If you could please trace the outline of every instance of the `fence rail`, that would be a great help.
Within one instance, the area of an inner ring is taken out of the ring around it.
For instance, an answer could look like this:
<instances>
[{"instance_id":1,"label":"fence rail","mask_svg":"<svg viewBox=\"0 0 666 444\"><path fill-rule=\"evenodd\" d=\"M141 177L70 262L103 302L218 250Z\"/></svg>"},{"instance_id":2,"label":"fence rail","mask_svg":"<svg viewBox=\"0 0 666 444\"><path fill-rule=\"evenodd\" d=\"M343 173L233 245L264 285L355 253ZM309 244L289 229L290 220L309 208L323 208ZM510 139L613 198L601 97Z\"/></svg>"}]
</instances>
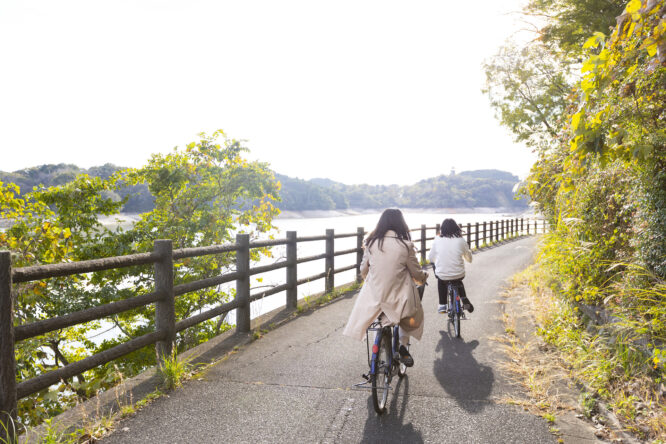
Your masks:
<instances>
[{"instance_id":1,"label":"fence rail","mask_svg":"<svg viewBox=\"0 0 666 444\"><path fill-rule=\"evenodd\" d=\"M248 234L238 234L235 243L173 250L171 240L155 240L153 252L84 261L17 268L11 268L10 252L0 250L0 438L5 438L2 425L8 426L7 412L15 419L17 412L17 400L49 387L61 380L71 378L95 367L112 361L148 345L156 345L157 358L161 360L170 355L176 333L236 309L236 331L250 332L250 302L285 291L286 295L286 309L295 309L297 305L297 286L320 279L325 279L325 292L331 292L335 286L335 274L356 269L356 279L359 283L363 239L366 233L360 226L355 233L335 234L333 229L326 230L326 235L298 237L296 231L287 231L285 239L250 241ZM15 284L51 278L149 264L154 266L154 291L149 293L68 314L23 325L14 326L12 289ZM16 379L15 343L57 330L99 319L155 303L155 331L143 335L81 360L18 383ZM542 233L547 229L545 221L518 219L505 219L472 224L461 225L468 244L475 249L515 236ZM235 251L237 270L222 275L174 285L173 262L181 259ZM236 281L236 295L234 300L188 318L175 321L175 298L186 293L216 286ZM286 259L269 265L250 267L250 249L286 245ZM286 268L285 283L261 292L250 294L250 277L258 274ZM427 242L433 240L439 231L439 224L432 227L423 226L409 230L420 233L418 239L412 239L423 264L426 260ZM298 243L325 240L325 253L298 258L297 251ZM324 272L298 279L297 264L323 259L325 263ZM335 239L356 237L356 248L335 251ZM356 253L354 264L335 268L335 257ZM435 232L429 238L428 232Z\"/></svg>"}]
</instances>

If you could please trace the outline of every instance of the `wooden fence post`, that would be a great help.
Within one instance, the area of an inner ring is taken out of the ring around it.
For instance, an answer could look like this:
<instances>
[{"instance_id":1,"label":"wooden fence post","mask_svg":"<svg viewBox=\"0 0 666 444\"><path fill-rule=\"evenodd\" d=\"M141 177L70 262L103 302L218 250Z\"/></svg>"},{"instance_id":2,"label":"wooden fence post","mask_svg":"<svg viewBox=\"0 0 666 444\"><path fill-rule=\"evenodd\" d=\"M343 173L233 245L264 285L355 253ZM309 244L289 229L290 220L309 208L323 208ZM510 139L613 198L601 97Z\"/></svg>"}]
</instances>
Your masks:
<instances>
[{"instance_id":1,"label":"wooden fence post","mask_svg":"<svg viewBox=\"0 0 666 444\"><path fill-rule=\"evenodd\" d=\"M156 349L158 364L171 356L176 333L175 328L175 311L174 288L172 245L172 240L154 240L154 252L161 257L154 265L155 290L163 293L163 297L156 302L155 311L155 327L156 331L164 331L166 334L164 339L156 342Z\"/></svg>"},{"instance_id":2,"label":"wooden fence post","mask_svg":"<svg viewBox=\"0 0 666 444\"><path fill-rule=\"evenodd\" d=\"M529 220L528 220L526 225L527 231L527 235L530 235L530 227Z\"/></svg>"},{"instance_id":3,"label":"wooden fence post","mask_svg":"<svg viewBox=\"0 0 666 444\"><path fill-rule=\"evenodd\" d=\"M11 255L9 251L0 251L0 441L13 444L17 412L16 375L16 368L14 344L13 309L11 263Z\"/></svg>"},{"instance_id":4,"label":"wooden fence post","mask_svg":"<svg viewBox=\"0 0 666 444\"><path fill-rule=\"evenodd\" d=\"M505 238L505 220L501 220L501 239L504 240Z\"/></svg>"},{"instance_id":5,"label":"wooden fence post","mask_svg":"<svg viewBox=\"0 0 666 444\"><path fill-rule=\"evenodd\" d=\"M288 286L286 293L286 307L288 310L297 308L297 231L287 231L286 234L287 241L286 248L286 259L287 263L286 272L286 282Z\"/></svg>"},{"instance_id":6,"label":"wooden fence post","mask_svg":"<svg viewBox=\"0 0 666 444\"><path fill-rule=\"evenodd\" d=\"M487 245L486 246L488 245L487 234L487 228L486 221L484 221L483 224L483 243Z\"/></svg>"},{"instance_id":7,"label":"wooden fence post","mask_svg":"<svg viewBox=\"0 0 666 444\"><path fill-rule=\"evenodd\" d=\"M363 256L363 251L364 227L357 227L357 234L356 241L357 239L356 268L356 282L359 283L363 280L362 279L360 268Z\"/></svg>"},{"instance_id":8,"label":"wooden fence post","mask_svg":"<svg viewBox=\"0 0 666 444\"><path fill-rule=\"evenodd\" d=\"M420 233L421 238L420 245L421 265L425 265L426 259L426 225L422 224L421 226Z\"/></svg>"},{"instance_id":9,"label":"wooden fence post","mask_svg":"<svg viewBox=\"0 0 666 444\"><path fill-rule=\"evenodd\" d=\"M522 217L520 220L520 234L523 235L524 233L524 220Z\"/></svg>"},{"instance_id":10,"label":"wooden fence post","mask_svg":"<svg viewBox=\"0 0 666 444\"><path fill-rule=\"evenodd\" d=\"M475 247L478 251L479 247L479 224L477 221L475 224Z\"/></svg>"},{"instance_id":11,"label":"wooden fence post","mask_svg":"<svg viewBox=\"0 0 666 444\"><path fill-rule=\"evenodd\" d=\"M471 224L469 223L467 223L467 239L468 247L472 248L471 247Z\"/></svg>"},{"instance_id":12,"label":"wooden fence post","mask_svg":"<svg viewBox=\"0 0 666 444\"><path fill-rule=\"evenodd\" d=\"M241 275L236 281L236 299L239 304L236 310L236 331L239 333L246 333L250 331L251 324L250 313L250 304L249 300L250 294L250 281L249 270L250 266L249 243L249 234L236 234L236 242L239 248L236 252L236 271Z\"/></svg>"},{"instance_id":13,"label":"wooden fence post","mask_svg":"<svg viewBox=\"0 0 666 444\"><path fill-rule=\"evenodd\" d=\"M334 276L335 275L334 268L334 229L326 229L326 242L325 251L326 255L325 262L325 270L326 274L325 281L325 292L328 293L332 291L335 287Z\"/></svg>"},{"instance_id":14,"label":"wooden fence post","mask_svg":"<svg viewBox=\"0 0 666 444\"><path fill-rule=\"evenodd\" d=\"M435 237L439 235L440 233L441 226L440 224L436 224L435 228L436 232L435 233Z\"/></svg>"}]
</instances>

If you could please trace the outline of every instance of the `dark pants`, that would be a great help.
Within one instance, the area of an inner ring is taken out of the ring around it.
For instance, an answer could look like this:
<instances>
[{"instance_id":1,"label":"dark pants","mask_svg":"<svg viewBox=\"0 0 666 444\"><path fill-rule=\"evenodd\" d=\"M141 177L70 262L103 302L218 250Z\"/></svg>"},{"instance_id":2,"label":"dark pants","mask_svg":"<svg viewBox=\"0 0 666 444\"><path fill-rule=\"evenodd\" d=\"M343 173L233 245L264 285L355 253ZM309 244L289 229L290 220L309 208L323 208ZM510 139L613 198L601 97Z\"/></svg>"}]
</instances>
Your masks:
<instances>
[{"instance_id":1,"label":"dark pants","mask_svg":"<svg viewBox=\"0 0 666 444\"><path fill-rule=\"evenodd\" d=\"M438 283L439 303L440 305L444 305L448 303L447 298L447 287L448 283L452 283L452 284L457 286L460 296L464 303L468 302L465 289L463 284L462 279L450 280L442 280L437 278Z\"/></svg>"}]
</instances>

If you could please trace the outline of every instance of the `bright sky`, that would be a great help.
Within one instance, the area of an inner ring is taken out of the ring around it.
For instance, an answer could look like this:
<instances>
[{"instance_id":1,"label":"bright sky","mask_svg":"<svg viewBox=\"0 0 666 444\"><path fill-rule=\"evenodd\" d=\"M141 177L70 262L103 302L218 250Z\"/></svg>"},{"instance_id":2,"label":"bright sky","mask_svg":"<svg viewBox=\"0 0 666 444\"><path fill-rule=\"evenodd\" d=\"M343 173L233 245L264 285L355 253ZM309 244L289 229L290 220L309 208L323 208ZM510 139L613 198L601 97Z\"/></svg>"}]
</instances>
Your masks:
<instances>
[{"instance_id":1,"label":"bright sky","mask_svg":"<svg viewBox=\"0 0 666 444\"><path fill-rule=\"evenodd\" d=\"M269 162L276 172L302 178L325 177L346 183L407 184L455 170L497 168L525 177L535 157L526 147L514 144L508 131L499 126L481 90L484 83L481 61L495 53L499 45L520 27L517 16L508 12L520 10L521 0L442 1L290 0L115 0L1 0L0 11L0 171L12 171L45 163L72 163L85 167L107 163L139 167L155 152L165 152L194 140L199 132L223 129L232 138L247 140L251 158Z\"/></svg>"}]
</instances>

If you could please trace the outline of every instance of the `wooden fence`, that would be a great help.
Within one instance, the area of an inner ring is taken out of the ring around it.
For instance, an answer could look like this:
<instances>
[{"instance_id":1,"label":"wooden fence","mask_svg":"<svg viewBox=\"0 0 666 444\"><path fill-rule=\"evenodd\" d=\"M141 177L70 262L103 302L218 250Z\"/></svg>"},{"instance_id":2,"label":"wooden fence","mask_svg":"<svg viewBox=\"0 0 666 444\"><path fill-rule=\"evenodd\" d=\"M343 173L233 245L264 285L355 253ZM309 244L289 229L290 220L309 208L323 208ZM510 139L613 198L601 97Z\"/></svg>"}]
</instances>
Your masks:
<instances>
[{"instance_id":1,"label":"wooden fence","mask_svg":"<svg viewBox=\"0 0 666 444\"><path fill-rule=\"evenodd\" d=\"M356 279L360 282L360 267L365 230L360 226L355 233L337 234L330 228L321 236L298 237L296 231L287 231L285 239L250 241L248 234L237 234L235 243L173 250L171 240L155 240L153 252L75 262L35 266L11 269L10 252L0 251L0 439L5 438L2 425L8 426L7 412L16 419L17 400L49 387L61 380L70 378L155 343L158 359L170 356L177 332L236 309L236 331L250 332L250 302L281 292L286 292L286 309L295 309L297 305L297 286L324 278L326 292L331 292L335 286L335 274L356 269ZM12 287L16 284L45 279L147 264L154 264L154 292L23 325L14 325ZM155 303L155 331L140 336L91 356L24 381L17 381L14 343L62 329ZM519 235L537 234L546 230L545 221L519 219L501 220L462 225L469 246L476 249ZM175 260L235 251L236 271L221 275L174 286L173 264ZM185 319L175 320L175 298L183 294L232 282L236 283L236 294L234 300ZM286 245L286 258L274 264L250 267L250 249ZM285 283L255 294L250 293L250 276L286 268ZM433 240L439 229L439 224L433 227L422 226L409 231L420 232L420 238L412 240L419 251L422 263L426 262L427 242ZM297 244L311 241L325 241L325 253L297 258ZM297 264L324 259L325 267L321 273L298 279ZM356 247L335 252L335 239L356 238ZM356 254L355 264L335 268L336 256Z\"/></svg>"}]
</instances>

